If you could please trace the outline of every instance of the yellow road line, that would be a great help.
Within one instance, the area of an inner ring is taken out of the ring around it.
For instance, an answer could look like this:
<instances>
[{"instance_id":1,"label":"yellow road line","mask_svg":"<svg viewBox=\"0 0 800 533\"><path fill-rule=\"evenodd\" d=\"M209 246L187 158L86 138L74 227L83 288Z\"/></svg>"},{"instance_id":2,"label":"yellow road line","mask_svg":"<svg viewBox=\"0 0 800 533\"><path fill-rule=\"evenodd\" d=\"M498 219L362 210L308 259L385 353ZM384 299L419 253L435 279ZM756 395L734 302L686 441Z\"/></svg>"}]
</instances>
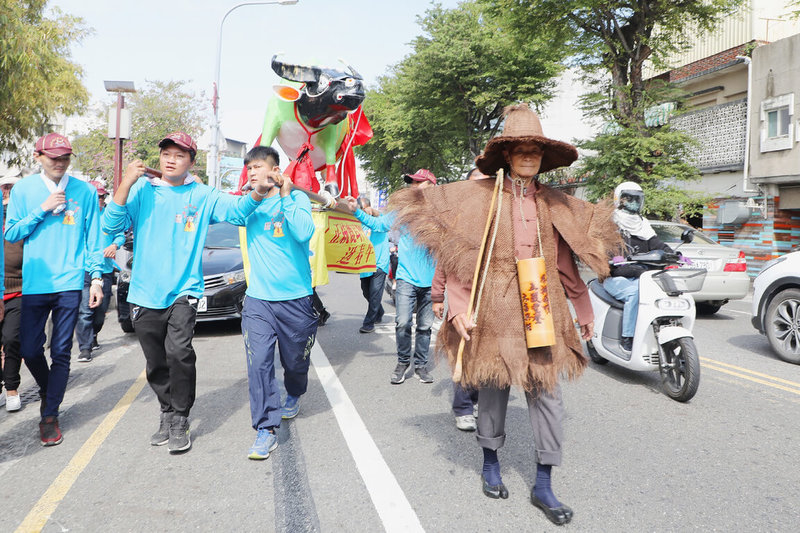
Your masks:
<instances>
[{"instance_id":1,"label":"yellow road line","mask_svg":"<svg viewBox=\"0 0 800 533\"><path fill-rule=\"evenodd\" d=\"M114 428L131 405L146 383L146 376L144 370L137 379L88 439L31 510L16 530L17 533L38 532L45 526L48 520L66 494L93 457L103 442Z\"/></svg>"},{"instance_id":2,"label":"yellow road line","mask_svg":"<svg viewBox=\"0 0 800 533\"><path fill-rule=\"evenodd\" d=\"M795 382L772 376L755 371L740 367L730 364L700 356L700 360L706 362L743 372L760 377L768 379L773 381L800 388L800 383Z\"/></svg>"},{"instance_id":3,"label":"yellow road line","mask_svg":"<svg viewBox=\"0 0 800 533\"><path fill-rule=\"evenodd\" d=\"M734 371L721 367L716 366L713 364L706 362L703 366L706 368L715 370L719 372L764 385L798 395L800 395L800 388L796 389L768 381L764 379L760 379L743 373ZM771 379L777 379L779 378L774 378L767 376ZM741 369L747 372L751 372L744 369Z\"/></svg>"}]
</instances>

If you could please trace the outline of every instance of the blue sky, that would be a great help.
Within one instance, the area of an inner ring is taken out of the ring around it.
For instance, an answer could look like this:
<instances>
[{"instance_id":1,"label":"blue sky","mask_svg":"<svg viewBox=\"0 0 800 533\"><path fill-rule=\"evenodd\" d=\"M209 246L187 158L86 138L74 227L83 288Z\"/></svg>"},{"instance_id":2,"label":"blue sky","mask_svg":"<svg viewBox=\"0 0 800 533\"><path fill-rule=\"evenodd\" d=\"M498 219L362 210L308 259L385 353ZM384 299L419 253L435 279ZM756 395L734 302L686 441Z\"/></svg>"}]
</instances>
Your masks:
<instances>
[{"instance_id":1,"label":"blue sky","mask_svg":"<svg viewBox=\"0 0 800 533\"><path fill-rule=\"evenodd\" d=\"M223 28L220 93L220 116L222 131L228 137L252 143L259 134L267 101L278 79L268 66L273 53L284 52L287 60L314 61L334 65L341 56L365 77L368 86L411 51L408 44L421 31L415 20L431 6L430 0L301 0L295 5L261 5L239 7L227 19ZM51 0L49 6L83 18L95 32L72 48L72 59L85 68L85 83L95 101L107 98L102 80L132 80L140 88L146 80L191 80L191 87L197 92L204 91L210 103L214 76L219 25L226 11L241 2L234 0L142 0L126 2L114 0ZM583 126L576 128L574 83L565 83L563 96L548 109L543 124L545 133L564 140L581 135ZM456 7L458 0L439 0L444 7Z\"/></svg>"}]
</instances>

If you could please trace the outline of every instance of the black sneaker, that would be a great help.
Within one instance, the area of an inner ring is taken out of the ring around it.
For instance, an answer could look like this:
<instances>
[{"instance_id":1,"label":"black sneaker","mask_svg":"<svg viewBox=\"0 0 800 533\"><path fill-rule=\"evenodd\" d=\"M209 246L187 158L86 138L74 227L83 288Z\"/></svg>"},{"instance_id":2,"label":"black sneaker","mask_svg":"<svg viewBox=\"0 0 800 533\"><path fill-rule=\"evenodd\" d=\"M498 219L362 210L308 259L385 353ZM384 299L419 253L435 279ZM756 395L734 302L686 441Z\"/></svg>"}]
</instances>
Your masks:
<instances>
[{"instance_id":1,"label":"black sneaker","mask_svg":"<svg viewBox=\"0 0 800 533\"><path fill-rule=\"evenodd\" d=\"M398 363L395 369L392 374L390 381L391 384L400 384L404 382L406 378L406 372L410 365L408 364Z\"/></svg>"},{"instance_id":2,"label":"black sneaker","mask_svg":"<svg viewBox=\"0 0 800 533\"><path fill-rule=\"evenodd\" d=\"M435 382L433 378L425 367L416 367L415 370L416 377L420 380L421 383L425 383L427 384Z\"/></svg>"},{"instance_id":3,"label":"black sneaker","mask_svg":"<svg viewBox=\"0 0 800 533\"><path fill-rule=\"evenodd\" d=\"M632 350L632 345L633 339L632 337L628 337L622 336L621 339L620 345L623 351L627 352L625 353L630 353Z\"/></svg>"},{"instance_id":4,"label":"black sneaker","mask_svg":"<svg viewBox=\"0 0 800 533\"><path fill-rule=\"evenodd\" d=\"M170 433L170 425L174 412L161 412L160 417L160 422L158 431L152 435L150 442L151 446L161 446L165 444L169 441Z\"/></svg>"},{"instance_id":5,"label":"black sneaker","mask_svg":"<svg viewBox=\"0 0 800 533\"><path fill-rule=\"evenodd\" d=\"M174 414L170 424L168 445L168 449L171 454L179 453L189 450L191 447L191 443L188 418L180 415Z\"/></svg>"},{"instance_id":6,"label":"black sneaker","mask_svg":"<svg viewBox=\"0 0 800 533\"><path fill-rule=\"evenodd\" d=\"M91 348L92 351L100 348L100 346L97 341L97 337L95 334L93 337Z\"/></svg>"},{"instance_id":7,"label":"black sneaker","mask_svg":"<svg viewBox=\"0 0 800 533\"><path fill-rule=\"evenodd\" d=\"M371 333L375 331L375 329L374 325L363 325L359 330L360 333Z\"/></svg>"},{"instance_id":8,"label":"black sneaker","mask_svg":"<svg viewBox=\"0 0 800 533\"><path fill-rule=\"evenodd\" d=\"M78 362L91 362L93 358L92 359L91 351L89 350L82 350L78 358Z\"/></svg>"}]
</instances>

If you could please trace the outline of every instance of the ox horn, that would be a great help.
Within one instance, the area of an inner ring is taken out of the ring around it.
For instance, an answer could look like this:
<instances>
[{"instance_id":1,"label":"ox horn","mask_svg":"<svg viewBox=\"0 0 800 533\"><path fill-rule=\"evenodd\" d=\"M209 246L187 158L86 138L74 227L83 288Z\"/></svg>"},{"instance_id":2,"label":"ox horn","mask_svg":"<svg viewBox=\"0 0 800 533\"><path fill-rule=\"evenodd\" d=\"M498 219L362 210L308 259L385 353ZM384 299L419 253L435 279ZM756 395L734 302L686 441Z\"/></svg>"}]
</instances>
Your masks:
<instances>
[{"instance_id":1,"label":"ox horn","mask_svg":"<svg viewBox=\"0 0 800 533\"><path fill-rule=\"evenodd\" d=\"M278 60L278 53L272 57L271 64L272 69L279 77L292 81L307 83L313 83L319 81L320 72L318 68L285 63Z\"/></svg>"},{"instance_id":2,"label":"ox horn","mask_svg":"<svg viewBox=\"0 0 800 533\"><path fill-rule=\"evenodd\" d=\"M349 69L353 77L355 78L363 81L364 78L348 63L343 59L342 58L338 58L339 61Z\"/></svg>"}]
</instances>

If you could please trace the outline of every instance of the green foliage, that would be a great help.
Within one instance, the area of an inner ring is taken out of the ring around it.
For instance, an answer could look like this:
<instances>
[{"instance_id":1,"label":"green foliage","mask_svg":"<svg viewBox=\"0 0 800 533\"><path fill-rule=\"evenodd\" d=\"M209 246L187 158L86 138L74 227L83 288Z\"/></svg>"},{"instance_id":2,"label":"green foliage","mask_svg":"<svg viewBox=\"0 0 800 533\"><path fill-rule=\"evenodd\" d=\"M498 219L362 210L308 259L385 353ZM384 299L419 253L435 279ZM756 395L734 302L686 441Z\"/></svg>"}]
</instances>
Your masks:
<instances>
[{"instance_id":1,"label":"green foliage","mask_svg":"<svg viewBox=\"0 0 800 533\"><path fill-rule=\"evenodd\" d=\"M130 109L132 125L131 139L124 142L123 165L137 158L142 159L146 166L159 169L159 155L158 142L171 132L180 130L186 132L196 140L203 132L207 123L207 107L202 94L198 96L185 88L187 81L148 81L143 89L126 96L125 106ZM100 112L104 124L83 135L77 136L73 142L74 153L73 164L75 168L91 176L103 176L109 184L113 181L113 139L106 138L107 128L105 120L107 110ZM193 172L207 182L205 152L198 151ZM108 103L108 107L115 107L115 98Z\"/></svg>"},{"instance_id":2,"label":"green foliage","mask_svg":"<svg viewBox=\"0 0 800 533\"><path fill-rule=\"evenodd\" d=\"M58 114L68 115L80 111L88 101L88 94L81 81L82 68L70 61L70 47L88 34L82 19L61 13L55 8L49 18L43 14L47 0L0 0L0 154L11 164L21 163L33 140L46 131L49 122Z\"/></svg>"},{"instance_id":3,"label":"green foliage","mask_svg":"<svg viewBox=\"0 0 800 533\"><path fill-rule=\"evenodd\" d=\"M647 136L641 135L637 129L631 127L618 129L615 133L600 134L591 140L579 143L579 147L596 152L583 159L582 171L588 176L585 183L590 201L610 196L616 186L623 181L633 181L640 184L646 195L645 212L652 218L671 219L677 215L687 216L695 213L705 197L686 190L678 182L699 179L700 175L691 160L691 149L698 143L684 132L665 126L650 129Z\"/></svg>"},{"instance_id":4,"label":"green foliage","mask_svg":"<svg viewBox=\"0 0 800 533\"><path fill-rule=\"evenodd\" d=\"M501 18L488 13L481 0L464 1L452 10L434 4L419 21L423 34L411 43L412 53L379 79L378 86L369 91L364 105L375 134L372 140L357 151L370 181L382 188L392 190L402 185L402 174L415 172L418 168L428 168L443 181L461 179L490 138L499 128L504 107L519 102L529 102L538 107L552 97L553 79L562 69L559 37L541 28L521 40L503 29Z\"/></svg>"},{"instance_id":5,"label":"green foliage","mask_svg":"<svg viewBox=\"0 0 800 533\"><path fill-rule=\"evenodd\" d=\"M713 29L721 17L739 7L744 0L485 0L495 14L503 16L518 35L523 36L544 25L565 36L573 64L578 67L592 90L581 98L581 107L586 116L605 126L603 133L579 146L595 152L582 160L590 197L597 199L609 193L619 182L632 181L639 183L647 195L646 208L651 216L670 219L682 210L687 214L697 209L701 197L687 192L680 186L680 182L697 179L700 175L690 159L690 149L697 144L689 135L666 126L652 128L645 125L645 109L662 102L681 102L683 96L677 88L661 81L644 79L644 67L647 60L656 68L669 68L667 58L696 42L698 36Z\"/></svg>"}]
</instances>

